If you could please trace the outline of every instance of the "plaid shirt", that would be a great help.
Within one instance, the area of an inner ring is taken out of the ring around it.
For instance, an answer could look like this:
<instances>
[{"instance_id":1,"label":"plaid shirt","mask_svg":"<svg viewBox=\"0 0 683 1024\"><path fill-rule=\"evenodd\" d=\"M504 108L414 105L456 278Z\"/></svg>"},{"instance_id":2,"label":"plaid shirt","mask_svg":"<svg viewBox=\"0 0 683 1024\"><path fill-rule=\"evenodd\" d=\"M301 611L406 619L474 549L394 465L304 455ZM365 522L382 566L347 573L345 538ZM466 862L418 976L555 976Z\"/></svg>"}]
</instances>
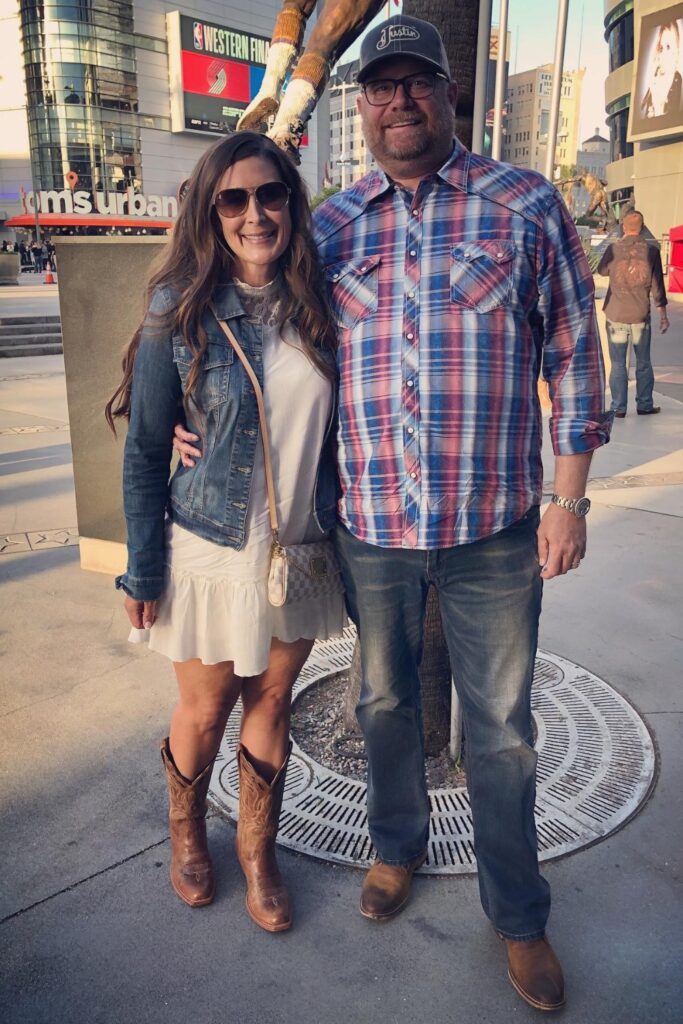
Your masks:
<instances>
[{"instance_id":1,"label":"plaid shirt","mask_svg":"<svg viewBox=\"0 0 683 1024\"><path fill-rule=\"evenodd\" d=\"M340 330L339 470L342 487L340 519L358 539L384 547L432 549L471 542L491 535L523 516L542 497L541 414L537 385L541 361L552 399L551 436L555 454L585 453L609 441L611 414L604 412L604 373L595 313L593 279L576 232L557 190L538 174L470 154L456 140L453 153L439 172L423 180L413 195L376 170L320 206L315 215L316 237L329 284L332 308Z\"/></svg>"}]
</instances>

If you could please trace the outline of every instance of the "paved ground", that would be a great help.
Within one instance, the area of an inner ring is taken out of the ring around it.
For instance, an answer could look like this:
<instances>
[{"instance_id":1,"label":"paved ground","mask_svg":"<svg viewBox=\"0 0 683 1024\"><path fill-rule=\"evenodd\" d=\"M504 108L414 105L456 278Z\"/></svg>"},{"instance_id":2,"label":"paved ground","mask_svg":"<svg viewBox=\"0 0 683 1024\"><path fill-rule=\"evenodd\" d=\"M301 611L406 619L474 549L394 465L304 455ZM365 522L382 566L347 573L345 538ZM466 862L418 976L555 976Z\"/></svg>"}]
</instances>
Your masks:
<instances>
[{"instance_id":1,"label":"paved ground","mask_svg":"<svg viewBox=\"0 0 683 1024\"><path fill-rule=\"evenodd\" d=\"M378 927L356 912L361 873L281 852L297 907L293 932L270 937L244 916L242 884L232 851L232 827L214 817L209 837L218 868L219 890L214 906L193 912L174 897L167 882L168 845L163 784L157 747L175 697L170 667L144 649L128 646L120 599L105 576L82 572L67 529L76 527L61 357L4 360L0 368L0 538L23 535L25 549L0 555L3 674L0 691L0 833L3 838L3 883L0 887L0 1018L7 1024L338 1024L505 1024L539 1017L519 1000L506 981L503 951L479 909L476 878L418 878L409 908L395 922ZM546 586L541 646L584 665L616 687L640 709L656 740L661 765L657 785L647 805L623 830L597 845L545 867L555 897L549 932L566 966L569 1002L562 1019L575 1024L678 1024L683 1000L682 866L683 832L681 649L681 528L683 517L683 404L661 393L662 415L616 423L612 443L594 459L588 557L578 572ZM674 312L670 351L683 342L683 306Z\"/></svg>"}]
</instances>

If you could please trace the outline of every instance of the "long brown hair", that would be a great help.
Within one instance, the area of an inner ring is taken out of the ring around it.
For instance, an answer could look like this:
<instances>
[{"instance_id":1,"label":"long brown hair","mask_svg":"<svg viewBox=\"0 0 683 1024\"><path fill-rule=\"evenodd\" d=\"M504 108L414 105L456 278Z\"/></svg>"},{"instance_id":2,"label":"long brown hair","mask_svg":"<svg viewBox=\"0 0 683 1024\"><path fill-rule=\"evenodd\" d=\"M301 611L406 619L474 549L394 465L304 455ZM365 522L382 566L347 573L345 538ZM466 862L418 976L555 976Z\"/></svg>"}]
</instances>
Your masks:
<instances>
[{"instance_id":1,"label":"long brown hair","mask_svg":"<svg viewBox=\"0 0 683 1024\"><path fill-rule=\"evenodd\" d=\"M160 319L163 326L179 330L193 357L185 388L185 402L193 402L208 338L200 319L219 283L232 276L231 254L224 238L219 218L213 203L221 177L232 164L249 157L261 157L270 161L290 189L291 239L279 262L286 286L282 314L283 319L292 319L300 332L303 349L314 364L330 380L336 373L322 352L336 352L337 338L325 297L325 285L312 234L309 200L305 184L291 161L278 146L265 136L250 132L240 132L222 139L203 154L188 181L169 243L154 265L147 286L145 308L147 316L152 295L156 287L170 287L179 298L171 312ZM104 409L107 421L115 433L115 418L129 417L134 363L144 324L144 318L125 350L122 367L123 379Z\"/></svg>"}]
</instances>

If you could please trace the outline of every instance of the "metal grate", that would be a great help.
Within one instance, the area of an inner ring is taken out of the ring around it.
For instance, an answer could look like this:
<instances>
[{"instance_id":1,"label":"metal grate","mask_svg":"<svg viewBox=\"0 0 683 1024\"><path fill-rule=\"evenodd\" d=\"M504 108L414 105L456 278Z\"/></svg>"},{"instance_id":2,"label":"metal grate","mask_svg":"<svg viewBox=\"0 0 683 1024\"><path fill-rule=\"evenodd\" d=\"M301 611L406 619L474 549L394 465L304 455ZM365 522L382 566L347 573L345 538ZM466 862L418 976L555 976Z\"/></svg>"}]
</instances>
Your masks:
<instances>
[{"instance_id":1,"label":"metal grate","mask_svg":"<svg viewBox=\"0 0 683 1024\"><path fill-rule=\"evenodd\" d=\"M634 814L647 797L655 776L655 755L652 740L643 722L628 702L597 676L556 655L539 651L535 669L532 705L537 732L538 779L536 812L540 860L547 860L572 852L607 836ZM367 831L366 784L342 776L315 762L295 744L287 777L278 841L284 847L325 860L365 868L373 861L373 848ZM420 871L435 874L475 873L471 814L467 790L463 788L430 790L431 822L428 860ZM239 731L239 714L232 716L217 761L209 796L216 809L235 821L238 809L238 778L234 753ZM350 666L356 631L347 628L343 637L316 645L295 686L294 701L312 684Z\"/></svg>"}]
</instances>

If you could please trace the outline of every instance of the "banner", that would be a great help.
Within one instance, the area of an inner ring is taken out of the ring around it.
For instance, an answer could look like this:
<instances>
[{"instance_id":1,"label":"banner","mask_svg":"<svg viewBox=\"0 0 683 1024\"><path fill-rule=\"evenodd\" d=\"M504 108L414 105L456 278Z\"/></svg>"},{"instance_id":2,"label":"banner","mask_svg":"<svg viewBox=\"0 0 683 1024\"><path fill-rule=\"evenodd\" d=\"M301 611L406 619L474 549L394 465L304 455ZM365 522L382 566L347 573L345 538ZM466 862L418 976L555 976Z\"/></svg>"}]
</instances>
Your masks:
<instances>
[{"instance_id":1,"label":"banner","mask_svg":"<svg viewBox=\"0 0 683 1024\"><path fill-rule=\"evenodd\" d=\"M641 17L638 51L636 56L634 82L632 91L628 137L629 141L640 141L673 135L683 131L683 2Z\"/></svg>"},{"instance_id":2,"label":"banner","mask_svg":"<svg viewBox=\"0 0 683 1024\"><path fill-rule=\"evenodd\" d=\"M270 40L264 37L188 17L177 12L167 13L167 27L171 92L171 130L175 132L197 131L205 133L222 134L234 130L237 120L259 88L263 78Z\"/></svg>"}]
</instances>

